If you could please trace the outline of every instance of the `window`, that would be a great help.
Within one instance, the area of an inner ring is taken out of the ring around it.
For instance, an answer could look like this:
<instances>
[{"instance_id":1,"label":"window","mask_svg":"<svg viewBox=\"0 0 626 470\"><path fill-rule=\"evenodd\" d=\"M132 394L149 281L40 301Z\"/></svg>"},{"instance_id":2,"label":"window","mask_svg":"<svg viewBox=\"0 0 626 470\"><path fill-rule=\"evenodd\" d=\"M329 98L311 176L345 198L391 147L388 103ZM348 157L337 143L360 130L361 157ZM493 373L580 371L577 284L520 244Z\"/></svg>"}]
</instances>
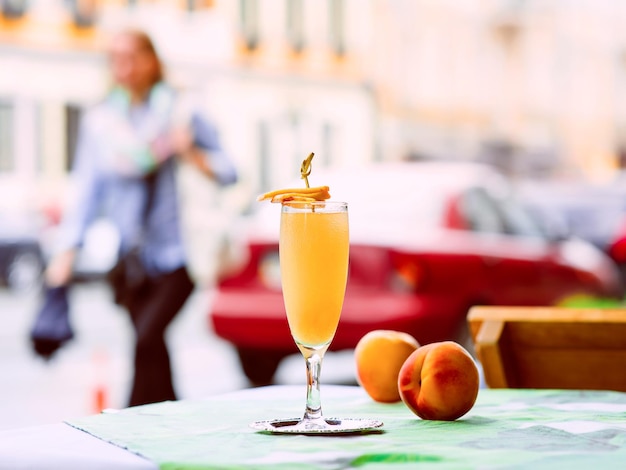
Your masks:
<instances>
[{"instance_id":1,"label":"window","mask_svg":"<svg viewBox=\"0 0 626 470\"><path fill-rule=\"evenodd\" d=\"M271 185L271 173L270 150L269 148L270 144L270 133L268 121L263 120L257 123L258 146L259 152L259 160L260 166L259 179L258 183L260 190L259 192L268 190Z\"/></svg>"},{"instance_id":2,"label":"window","mask_svg":"<svg viewBox=\"0 0 626 470\"><path fill-rule=\"evenodd\" d=\"M515 235L531 237L542 237L543 235L540 226L525 208L516 202L510 199L500 201L500 209L505 222L507 233Z\"/></svg>"},{"instance_id":3,"label":"window","mask_svg":"<svg viewBox=\"0 0 626 470\"><path fill-rule=\"evenodd\" d=\"M189 12L199 11L199 10L212 8L214 5L212 0L184 0L183 2L185 9ZM136 1L138 0L131 0Z\"/></svg>"},{"instance_id":4,"label":"window","mask_svg":"<svg viewBox=\"0 0 626 470\"><path fill-rule=\"evenodd\" d=\"M70 7L74 23L78 28L89 28L93 26L97 18L97 0L70 0Z\"/></svg>"},{"instance_id":5,"label":"window","mask_svg":"<svg viewBox=\"0 0 626 470\"><path fill-rule=\"evenodd\" d=\"M329 24L330 44L333 51L337 56L344 56L346 51L345 48L345 4L344 0L329 0Z\"/></svg>"},{"instance_id":6,"label":"window","mask_svg":"<svg viewBox=\"0 0 626 470\"><path fill-rule=\"evenodd\" d=\"M293 51L297 53L301 52L304 47L304 25L303 0L287 0L286 20L287 34L288 41Z\"/></svg>"},{"instance_id":7,"label":"window","mask_svg":"<svg viewBox=\"0 0 626 470\"><path fill-rule=\"evenodd\" d=\"M69 105L65 106L66 138L66 170L70 170L73 164L73 160L75 155L78 136L80 119L82 114L82 109L75 105Z\"/></svg>"},{"instance_id":8,"label":"window","mask_svg":"<svg viewBox=\"0 0 626 470\"><path fill-rule=\"evenodd\" d=\"M335 129L331 123L325 122L322 126L322 159L323 157L322 165L326 167L330 166L332 161L332 152L334 141L335 133Z\"/></svg>"},{"instance_id":9,"label":"window","mask_svg":"<svg viewBox=\"0 0 626 470\"><path fill-rule=\"evenodd\" d=\"M9 103L0 101L0 173L13 171L14 167L13 144L14 129L13 118L13 106Z\"/></svg>"},{"instance_id":10,"label":"window","mask_svg":"<svg viewBox=\"0 0 626 470\"><path fill-rule=\"evenodd\" d=\"M35 116L34 123L35 145L35 152L34 169L35 173L40 174L44 172L45 165L44 160L44 155L46 142L44 142L45 138L44 122L45 118L44 111L44 105L40 102L34 103L34 110Z\"/></svg>"},{"instance_id":11,"label":"window","mask_svg":"<svg viewBox=\"0 0 626 470\"><path fill-rule=\"evenodd\" d=\"M494 202L486 193L484 189L479 188L475 188L466 192L463 196L461 204L461 209L472 231L484 233L505 233L504 224L495 206Z\"/></svg>"},{"instance_id":12,"label":"window","mask_svg":"<svg viewBox=\"0 0 626 470\"><path fill-rule=\"evenodd\" d=\"M259 42L259 11L258 0L240 0L240 13L241 29L246 48L250 51L257 49Z\"/></svg>"},{"instance_id":13,"label":"window","mask_svg":"<svg viewBox=\"0 0 626 470\"><path fill-rule=\"evenodd\" d=\"M26 11L27 4L27 0L0 0L1 10L3 15L7 18L17 19L22 17Z\"/></svg>"},{"instance_id":14,"label":"window","mask_svg":"<svg viewBox=\"0 0 626 470\"><path fill-rule=\"evenodd\" d=\"M516 201L509 198L492 198L483 188L473 188L464 195L462 201L462 210L473 231L485 233L496 233L527 237L544 237L540 227L527 210Z\"/></svg>"}]
</instances>

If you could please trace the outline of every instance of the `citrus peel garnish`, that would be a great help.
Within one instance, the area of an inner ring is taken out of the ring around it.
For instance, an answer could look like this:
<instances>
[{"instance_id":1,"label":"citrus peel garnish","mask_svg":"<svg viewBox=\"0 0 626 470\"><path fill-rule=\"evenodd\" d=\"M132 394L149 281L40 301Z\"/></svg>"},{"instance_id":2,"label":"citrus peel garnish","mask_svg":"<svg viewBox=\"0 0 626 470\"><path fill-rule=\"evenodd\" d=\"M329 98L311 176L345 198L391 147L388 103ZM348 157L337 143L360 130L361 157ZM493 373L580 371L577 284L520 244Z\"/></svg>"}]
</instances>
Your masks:
<instances>
[{"instance_id":1,"label":"citrus peel garnish","mask_svg":"<svg viewBox=\"0 0 626 470\"><path fill-rule=\"evenodd\" d=\"M277 197L273 198L270 202L275 203L298 202L302 202L309 203L319 201L315 199L315 198L297 195L288 195L290 196L282 197Z\"/></svg>"},{"instance_id":2,"label":"citrus peel garnish","mask_svg":"<svg viewBox=\"0 0 626 470\"><path fill-rule=\"evenodd\" d=\"M307 202L322 201L330 198L330 194L326 191L324 192L314 193L310 194L290 193L286 193L277 195L271 198L271 202L276 203L280 203L290 201L303 201Z\"/></svg>"},{"instance_id":3,"label":"citrus peel garnish","mask_svg":"<svg viewBox=\"0 0 626 470\"><path fill-rule=\"evenodd\" d=\"M276 190L267 192L258 196L257 201L269 200L273 203L281 203L290 201L303 202L309 202L322 201L330 199L329 186L325 186L309 187L308 180L311 170L311 161L314 155L312 152L303 162L301 168L301 177L305 180L306 188L289 188Z\"/></svg>"},{"instance_id":4,"label":"citrus peel garnish","mask_svg":"<svg viewBox=\"0 0 626 470\"><path fill-rule=\"evenodd\" d=\"M257 197L257 201L270 200L273 202L281 202L286 199L292 200L294 198L305 198L320 201L328 199L330 196L328 186L317 186L319 187L305 188L289 188L276 190L265 193Z\"/></svg>"}]
</instances>

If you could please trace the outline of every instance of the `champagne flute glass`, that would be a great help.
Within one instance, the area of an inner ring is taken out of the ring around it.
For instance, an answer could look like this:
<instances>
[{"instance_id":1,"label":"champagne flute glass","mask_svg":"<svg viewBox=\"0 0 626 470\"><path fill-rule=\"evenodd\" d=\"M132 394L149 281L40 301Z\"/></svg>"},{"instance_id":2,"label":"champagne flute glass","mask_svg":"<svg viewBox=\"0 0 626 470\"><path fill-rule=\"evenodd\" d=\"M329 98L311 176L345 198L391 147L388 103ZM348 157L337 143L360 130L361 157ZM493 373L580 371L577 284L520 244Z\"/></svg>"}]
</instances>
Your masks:
<instances>
[{"instance_id":1,"label":"champagne flute glass","mask_svg":"<svg viewBox=\"0 0 626 470\"><path fill-rule=\"evenodd\" d=\"M283 297L291 334L306 363L307 385L305 413L301 419L281 419L255 422L250 425L256 429L278 433L295 433L306 434L362 432L382 426L381 421L354 418L350 419L324 418L322 412L319 380L323 358L333 339L341 314L348 274L349 240L348 207L347 202L286 202L282 204L279 249Z\"/></svg>"}]
</instances>

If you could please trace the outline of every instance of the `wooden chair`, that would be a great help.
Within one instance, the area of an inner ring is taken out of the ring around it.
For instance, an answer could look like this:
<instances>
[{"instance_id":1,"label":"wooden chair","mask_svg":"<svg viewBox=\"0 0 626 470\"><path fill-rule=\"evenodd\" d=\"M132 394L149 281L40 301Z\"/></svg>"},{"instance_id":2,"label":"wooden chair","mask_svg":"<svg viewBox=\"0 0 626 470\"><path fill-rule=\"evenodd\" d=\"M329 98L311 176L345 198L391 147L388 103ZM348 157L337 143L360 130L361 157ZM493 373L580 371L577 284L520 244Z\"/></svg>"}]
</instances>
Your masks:
<instances>
[{"instance_id":1,"label":"wooden chair","mask_svg":"<svg viewBox=\"0 0 626 470\"><path fill-rule=\"evenodd\" d=\"M557 307L508 307L478 306L471 309L468 315L468 321L478 358L483 366L486 384L491 388L537 388L609 390L626 391L626 309L576 309Z\"/></svg>"}]
</instances>

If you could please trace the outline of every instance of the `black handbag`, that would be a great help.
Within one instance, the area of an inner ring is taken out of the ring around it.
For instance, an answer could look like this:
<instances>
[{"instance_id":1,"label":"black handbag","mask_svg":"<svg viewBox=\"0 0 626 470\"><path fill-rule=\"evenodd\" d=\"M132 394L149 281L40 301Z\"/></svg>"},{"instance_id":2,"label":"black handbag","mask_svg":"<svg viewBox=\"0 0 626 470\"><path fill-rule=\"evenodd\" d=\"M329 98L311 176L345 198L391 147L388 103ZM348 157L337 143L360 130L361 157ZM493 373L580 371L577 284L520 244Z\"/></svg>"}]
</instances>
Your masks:
<instances>
[{"instance_id":1,"label":"black handbag","mask_svg":"<svg viewBox=\"0 0 626 470\"><path fill-rule=\"evenodd\" d=\"M142 222L142 233L140 238L140 243L136 244L132 249L120 255L116 263L111 270L107 273L106 278L112 289L113 293L114 302L119 305L128 307L134 299L140 296L149 282L150 277L143 263L141 256L141 243L152 205L154 197L154 191L156 176L156 171L145 177L147 192L147 196L144 208Z\"/></svg>"},{"instance_id":2,"label":"black handbag","mask_svg":"<svg viewBox=\"0 0 626 470\"><path fill-rule=\"evenodd\" d=\"M38 355L47 360L51 358L57 350L73 338L74 334L70 321L69 314L68 289L65 285L60 287L44 287L44 300L42 305L38 312L30 331L30 337L33 349Z\"/></svg>"}]
</instances>

